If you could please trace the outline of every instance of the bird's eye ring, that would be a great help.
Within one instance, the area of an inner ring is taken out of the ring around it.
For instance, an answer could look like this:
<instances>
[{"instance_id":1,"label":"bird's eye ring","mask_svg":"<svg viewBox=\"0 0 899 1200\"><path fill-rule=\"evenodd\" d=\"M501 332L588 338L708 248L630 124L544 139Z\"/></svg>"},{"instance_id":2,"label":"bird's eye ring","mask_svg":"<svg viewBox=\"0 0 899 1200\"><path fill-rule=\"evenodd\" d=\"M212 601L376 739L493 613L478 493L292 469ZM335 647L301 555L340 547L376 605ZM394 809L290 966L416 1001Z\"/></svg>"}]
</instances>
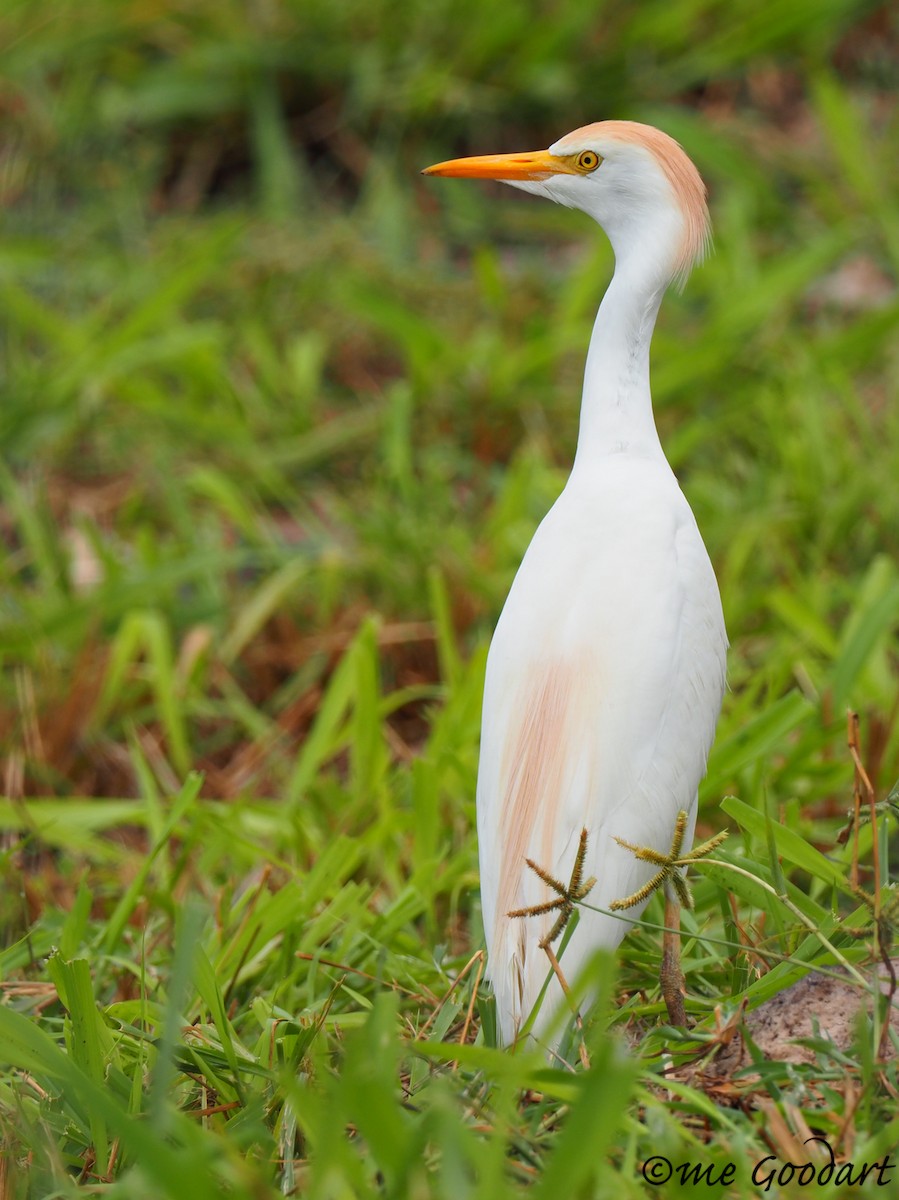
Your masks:
<instances>
[{"instance_id":1,"label":"bird's eye ring","mask_svg":"<svg viewBox=\"0 0 899 1200\"><path fill-rule=\"evenodd\" d=\"M582 171L587 172L591 172L597 169L603 159L595 152L590 150L586 150L577 155L576 162L576 166Z\"/></svg>"}]
</instances>

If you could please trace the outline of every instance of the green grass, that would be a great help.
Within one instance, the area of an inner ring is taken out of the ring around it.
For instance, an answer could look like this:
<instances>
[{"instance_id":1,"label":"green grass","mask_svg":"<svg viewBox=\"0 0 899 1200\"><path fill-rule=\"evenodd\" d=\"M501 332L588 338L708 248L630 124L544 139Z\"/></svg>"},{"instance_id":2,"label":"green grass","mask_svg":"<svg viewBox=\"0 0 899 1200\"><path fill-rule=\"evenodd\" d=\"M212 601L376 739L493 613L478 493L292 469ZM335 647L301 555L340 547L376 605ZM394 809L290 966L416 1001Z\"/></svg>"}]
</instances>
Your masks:
<instances>
[{"instance_id":1,"label":"green grass","mask_svg":"<svg viewBox=\"0 0 899 1200\"><path fill-rule=\"evenodd\" d=\"M818 1044L815 1065L760 1064L720 1086L666 1069L711 1048L722 1025L793 983L809 965L864 967L875 950L869 907L848 884L854 846L837 842L853 797L845 709L860 712L863 761L881 800L899 776L896 628L899 624L899 354L896 15L854 0L613 6L437 3L143 4L31 0L0 14L2 389L0 412L0 739L0 1191L13 1197L423 1197L760 1195L752 1168L772 1152L784 1163L812 1128L830 1141L840 1162L880 1159L899 1144L896 1065L876 1062L879 1013L845 1055ZM562 485L573 453L583 355L612 254L585 218L495 188L421 180L417 169L454 152L530 148L602 115L655 121L682 139L710 185L717 252L664 307L654 345L653 388L660 431L716 563L731 640L728 693L701 798L700 829L731 828L729 842L695 873L696 910L685 917L691 1034L665 1028L658 988L661 906L655 901L615 958L594 966L602 997L576 1070L496 1049L491 997L483 983L473 804L483 668L491 628L533 529ZM708 1173L653 1186L641 1165L659 1154ZM883 889L897 868L891 815L876 822ZM873 889L871 826L859 833L863 886Z\"/></svg>"}]
</instances>

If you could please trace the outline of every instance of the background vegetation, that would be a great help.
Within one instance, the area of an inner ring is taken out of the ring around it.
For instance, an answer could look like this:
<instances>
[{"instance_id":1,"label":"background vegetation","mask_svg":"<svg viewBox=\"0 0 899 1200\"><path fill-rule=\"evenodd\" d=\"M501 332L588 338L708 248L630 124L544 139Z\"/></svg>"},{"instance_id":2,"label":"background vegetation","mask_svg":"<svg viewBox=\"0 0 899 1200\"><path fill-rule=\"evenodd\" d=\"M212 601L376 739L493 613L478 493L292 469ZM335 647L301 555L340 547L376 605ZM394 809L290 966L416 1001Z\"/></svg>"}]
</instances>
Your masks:
<instances>
[{"instance_id":1,"label":"background vegetation","mask_svg":"<svg viewBox=\"0 0 899 1200\"><path fill-rule=\"evenodd\" d=\"M0 809L0 1193L14 1197L437 1197L694 1195L677 1175L659 1191L640 1169L655 1154L712 1168L707 1195L756 1194L755 1162L808 1161L808 1130L827 1136L840 1162L880 1159L899 1142L896 1066L877 1062L880 1012L841 1054L818 1043L813 1065L766 1064L718 1079L664 1071L724 1041L741 1008L781 993L810 963L867 962L876 949L869 907L848 884L854 838L837 843L854 790L844 711L861 713L861 759L881 800L899 775L895 636L899 606L899 302L898 19L896 7L859 0L648 0L637 4L510 0L8 0L0 14L2 391L0 492L3 791ZM589 1069L495 1050L490 1000L482 984L473 805L482 670L491 627L533 528L562 485L575 443L579 379L591 321L613 262L604 238L583 218L492 187L421 180L420 167L455 153L532 147L607 115L656 122L683 141L710 185L717 253L662 310L652 382L661 434L716 562L731 639L730 688L701 801L700 830L731 826L728 844L699 874L685 948L694 1031L687 1040L661 1025L655 904L612 962L598 964L605 999L585 1038ZM871 825L859 837L863 885L878 898L882 946L891 922L889 808L876 824L881 877L871 872Z\"/></svg>"}]
</instances>

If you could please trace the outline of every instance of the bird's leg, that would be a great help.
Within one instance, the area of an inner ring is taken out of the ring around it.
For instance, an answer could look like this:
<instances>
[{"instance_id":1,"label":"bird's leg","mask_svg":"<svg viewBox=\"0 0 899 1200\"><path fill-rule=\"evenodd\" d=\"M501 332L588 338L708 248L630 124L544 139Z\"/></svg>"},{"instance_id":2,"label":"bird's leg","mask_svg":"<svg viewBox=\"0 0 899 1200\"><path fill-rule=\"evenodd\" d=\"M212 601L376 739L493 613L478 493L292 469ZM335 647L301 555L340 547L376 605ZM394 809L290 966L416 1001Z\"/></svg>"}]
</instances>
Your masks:
<instances>
[{"instance_id":1,"label":"bird's leg","mask_svg":"<svg viewBox=\"0 0 899 1200\"><path fill-rule=\"evenodd\" d=\"M610 910L617 911L633 907L647 900L658 887L667 885L665 923L660 981L669 1016L673 1024L685 1025L684 997L685 983L680 964L679 942L680 906L692 909L693 899L683 870L705 857L719 846L727 836L727 831L723 831L686 853L681 853L689 815L682 809L677 815L670 851L667 855L648 847L634 845L620 838L615 839L621 846L630 851L640 860L650 863L658 868L654 876L638 891L610 904Z\"/></svg>"},{"instance_id":2,"label":"bird's leg","mask_svg":"<svg viewBox=\"0 0 899 1200\"><path fill-rule=\"evenodd\" d=\"M523 918L543 915L559 909L559 915L548 935L540 943L540 947L545 950L561 935L573 914L575 905L586 897L597 881L594 876L583 883L583 871L587 848L588 832L583 828L570 880L567 887L529 858L525 859L528 866L547 886L557 894L557 899L541 904L510 911L507 915L512 918Z\"/></svg>"},{"instance_id":3,"label":"bird's leg","mask_svg":"<svg viewBox=\"0 0 899 1200\"><path fill-rule=\"evenodd\" d=\"M686 1025L686 1017L684 999L686 992L686 984L680 961L680 905L672 896L666 895L661 967L660 972L660 984L671 1024L682 1027Z\"/></svg>"}]
</instances>

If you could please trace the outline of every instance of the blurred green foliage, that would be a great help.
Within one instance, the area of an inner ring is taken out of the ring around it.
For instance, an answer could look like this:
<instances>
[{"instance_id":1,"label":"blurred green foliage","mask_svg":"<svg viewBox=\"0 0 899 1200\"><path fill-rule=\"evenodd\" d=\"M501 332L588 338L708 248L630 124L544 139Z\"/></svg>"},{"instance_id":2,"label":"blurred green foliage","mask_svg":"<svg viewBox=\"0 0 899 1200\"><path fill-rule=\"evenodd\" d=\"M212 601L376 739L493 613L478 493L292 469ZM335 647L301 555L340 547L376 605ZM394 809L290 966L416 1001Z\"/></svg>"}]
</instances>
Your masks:
<instances>
[{"instance_id":1,"label":"blurred green foliage","mask_svg":"<svg viewBox=\"0 0 899 1200\"><path fill-rule=\"evenodd\" d=\"M489 996L479 986L474 787L483 663L489 632L534 527L561 487L574 450L583 352L612 260L605 238L582 217L497 188L420 179L419 168L455 153L538 147L583 122L610 116L651 121L680 138L709 183L717 252L664 307L654 345L653 390L662 440L696 513L720 580L732 643L727 700L700 803L706 827L732 820L736 835L698 881L684 949L697 1054L723 1014L779 993L810 964L863 959L866 909L844 884L853 848L835 843L853 792L844 709L862 712L862 758L880 798L899 774L895 638L899 614L899 185L896 174L899 18L894 7L850 0L650 0L639 4L512 0L493 8L463 0L9 0L0 11L1 397L0 734L4 747L0 866L0 1187L13 1195L212 1196L655 1195L639 1168L649 1155L740 1166L732 1195L744 1194L773 1127L744 1079L742 1108L719 1108L699 1086L657 1074L678 1040L659 1028L657 908L623 944L617 994L602 962L603 1002L587 1041L592 1069L576 1074L494 1050ZM805 1122L870 1160L895 1145L895 1068L873 1068L877 1019L842 1060L823 1051L809 1070L768 1064L760 1088L801 1143ZM877 829L884 886L890 879L887 821ZM631 1029L634 1056L625 1058L607 1022Z\"/></svg>"}]
</instances>

